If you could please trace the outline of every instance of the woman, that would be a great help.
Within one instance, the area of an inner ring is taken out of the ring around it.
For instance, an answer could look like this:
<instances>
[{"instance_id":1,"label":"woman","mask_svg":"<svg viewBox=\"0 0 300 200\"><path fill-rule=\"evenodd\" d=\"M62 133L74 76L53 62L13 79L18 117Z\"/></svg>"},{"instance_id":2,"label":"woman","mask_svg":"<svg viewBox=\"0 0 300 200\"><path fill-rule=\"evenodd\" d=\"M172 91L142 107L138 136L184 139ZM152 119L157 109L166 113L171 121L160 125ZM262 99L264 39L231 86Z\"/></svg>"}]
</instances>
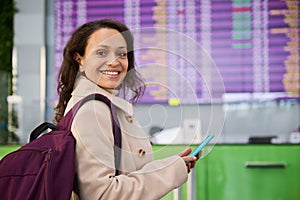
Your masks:
<instances>
[{"instance_id":1,"label":"woman","mask_svg":"<svg viewBox=\"0 0 300 200\"><path fill-rule=\"evenodd\" d=\"M59 122L63 115L69 111L76 102L88 95L94 93L100 93L110 99L115 107L121 130L122 138L122 147L120 167L120 175L115 176L114 161L114 142L109 108L103 103L99 101L89 101L81 107L74 118L71 130L76 140L76 169L78 176L79 195L81 199L93 200L98 199L125 199L129 200L140 199L159 199L172 190L182 185L187 180L188 174L199 158L187 155L192 151L188 148L180 154L163 159L154 161L151 146L146 135L134 117L132 104L124 99L119 97L121 93L125 96L132 94L130 101L135 102L142 94L144 90L142 81L134 67L133 37L126 26L118 21L110 20L99 20L84 24L73 33L64 50L63 60L59 75L59 83L58 87L59 101L56 110L55 121Z\"/></svg>"}]
</instances>

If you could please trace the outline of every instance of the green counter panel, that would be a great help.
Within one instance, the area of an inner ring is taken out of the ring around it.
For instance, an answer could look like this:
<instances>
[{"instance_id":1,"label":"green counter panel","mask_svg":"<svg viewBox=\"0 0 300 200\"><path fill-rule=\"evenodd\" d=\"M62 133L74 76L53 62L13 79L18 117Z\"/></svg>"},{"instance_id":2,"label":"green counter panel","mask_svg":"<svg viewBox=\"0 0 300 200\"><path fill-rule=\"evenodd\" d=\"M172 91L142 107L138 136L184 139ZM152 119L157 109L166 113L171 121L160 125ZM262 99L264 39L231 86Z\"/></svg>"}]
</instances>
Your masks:
<instances>
[{"instance_id":1,"label":"green counter panel","mask_svg":"<svg viewBox=\"0 0 300 200\"><path fill-rule=\"evenodd\" d=\"M300 200L300 145L244 145L216 145L212 151L204 158L199 161L195 169L196 183L195 192L197 200L252 200L256 199L261 200ZM181 152L187 146L158 146L153 146L155 158L158 159ZM183 186L181 198L182 200L186 199L185 185ZM164 200L173 199L172 195L168 195Z\"/></svg>"},{"instance_id":2,"label":"green counter panel","mask_svg":"<svg viewBox=\"0 0 300 200\"><path fill-rule=\"evenodd\" d=\"M236 200L240 199L247 200L259 199L264 200L300 200L300 145L225 145L215 146L215 148L207 158L207 194L205 199L210 200Z\"/></svg>"},{"instance_id":3,"label":"green counter panel","mask_svg":"<svg viewBox=\"0 0 300 200\"><path fill-rule=\"evenodd\" d=\"M2 158L9 153L18 149L19 148L21 147L17 145L0 145L0 159Z\"/></svg>"}]
</instances>

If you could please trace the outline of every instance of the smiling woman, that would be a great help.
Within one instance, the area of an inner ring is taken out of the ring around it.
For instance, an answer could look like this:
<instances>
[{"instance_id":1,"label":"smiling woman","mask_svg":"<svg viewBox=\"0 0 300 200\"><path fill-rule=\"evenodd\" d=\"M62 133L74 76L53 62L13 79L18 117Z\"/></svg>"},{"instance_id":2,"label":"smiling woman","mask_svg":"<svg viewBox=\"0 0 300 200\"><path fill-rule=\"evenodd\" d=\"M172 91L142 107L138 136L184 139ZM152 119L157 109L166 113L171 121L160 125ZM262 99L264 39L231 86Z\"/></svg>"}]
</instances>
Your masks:
<instances>
[{"instance_id":1,"label":"smiling woman","mask_svg":"<svg viewBox=\"0 0 300 200\"><path fill-rule=\"evenodd\" d=\"M135 69L134 62L133 41L133 37L127 26L117 21L109 20L99 20L90 22L83 25L76 30L68 42L64 49L64 57L59 74L58 87L57 89L60 96L56 111L55 121L59 121L64 113L66 105L70 98L75 84L75 77L87 75L85 69L91 61L93 65L88 67L87 71L90 77L95 77L91 80L96 83L100 77L98 72L92 75L91 68L96 67L94 70L102 70L102 76L105 72L106 75L120 73L122 69L123 74L119 76L120 80L124 79L121 85L118 84L120 83L114 84L119 86L118 88L126 97L129 92L132 95L128 98L132 102L137 101L139 97L143 95L145 89L144 84L139 74ZM110 66L110 69L114 67L114 70L108 71L109 63L114 65L119 61L122 65L118 66L117 72L115 66ZM122 67L123 65L127 66L127 72ZM103 66L105 61L106 56L107 67ZM107 88L117 88L112 85ZM125 77L121 77L126 73Z\"/></svg>"},{"instance_id":2,"label":"smiling woman","mask_svg":"<svg viewBox=\"0 0 300 200\"><path fill-rule=\"evenodd\" d=\"M103 88L110 89L114 89L118 88L121 83L124 79L126 75L128 68L127 49L127 45L125 40L123 36L117 30L108 28L103 28L94 32L89 38L87 46L85 50L85 54L82 56L76 53L76 60L80 66L79 70L85 74L87 78Z\"/></svg>"},{"instance_id":3,"label":"smiling woman","mask_svg":"<svg viewBox=\"0 0 300 200\"><path fill-rule=\"evenodd\" d=\"M131 33L125 25L119 22L111 20L99 20L84 24L75 31L65 47L63 62L60 70L58 90L59 94L59 100L55 119L59 122L63 114L68 112L76 103L87 96L97 93L106 97L110 100L112 109L116 115L111 115L109 108L104 103L97 101L90 101L84 104L76 114L72 123L71 130L76 142L75 163L78 180L77 195L73 194L73 198L90 199L129 199L133 200L144 199L159 199L175 188L179 187L187 180L189 171L194 167L199 156L188 156L192 148L188 148L179 154L158 160L153 160L153 151L147 135L135 117L133 111L133 105L125 98L121 98L121 94L128 98L128 93L133 95L128 99L134 102L143 94L144 88L143 81L135 70L134 59L133 39ZM115 127L113 121L117 117L121 131L121 136L114 136L113 131ZM115 155L121 155L119 163L115 161ZM115 141L122 145L114 146Z\"/></svg>"}]
</instances>

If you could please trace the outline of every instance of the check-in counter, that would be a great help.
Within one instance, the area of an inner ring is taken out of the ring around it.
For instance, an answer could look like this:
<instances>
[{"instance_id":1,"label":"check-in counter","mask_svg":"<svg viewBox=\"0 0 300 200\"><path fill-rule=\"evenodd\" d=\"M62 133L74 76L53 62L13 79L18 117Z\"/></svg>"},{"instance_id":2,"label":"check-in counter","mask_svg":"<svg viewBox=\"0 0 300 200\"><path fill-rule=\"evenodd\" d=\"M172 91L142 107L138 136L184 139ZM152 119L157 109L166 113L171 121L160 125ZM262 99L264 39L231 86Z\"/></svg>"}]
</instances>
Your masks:
<instances>
[{"instance_id":1,"label":"check-in counter","mask_svg":"<svg viewBox=\"0 0 300 200\"><path fill-rule=\"evenodd\" d=\"M199 161L191 174L188 182L179 189L172 192L165 197L164 200L174 199L191 200L241 200L239 199L248 200L258 199L271 200L277 199L288 200L300 200L300 144L216 144L210 152L203 158ZM186 148L186 145L153 145L154 154L156 159L177 153Z\"/></svg>"}]
</instances>

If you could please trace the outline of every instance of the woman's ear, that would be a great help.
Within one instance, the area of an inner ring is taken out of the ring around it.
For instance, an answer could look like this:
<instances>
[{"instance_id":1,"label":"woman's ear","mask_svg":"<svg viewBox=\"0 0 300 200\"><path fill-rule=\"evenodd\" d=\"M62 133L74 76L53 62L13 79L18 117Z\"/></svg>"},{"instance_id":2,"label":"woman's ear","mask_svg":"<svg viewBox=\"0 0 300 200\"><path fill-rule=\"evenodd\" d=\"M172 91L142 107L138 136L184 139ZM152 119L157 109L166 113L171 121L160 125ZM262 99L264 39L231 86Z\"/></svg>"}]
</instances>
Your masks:
<instances>
[{"instance_id":1,"label":"woman's ear","mask_svg":"<svg viewBox=\"0 0 300 200\"><path fill-rule=\"evenodd\" d=\"M80 54L76 52L73 57L73 59L77 61L79 64L81 60L81 58Z\"/></svg>"},{"instance_id":2,"label":"woman's ear","mask_svg":"<svg viewBox=\"0 0 300 200\"><path fill-rule=\"evenodd\" d=\"M76 52L74 55L74 59L78 62L79 66L79 70L80 72L84 72L84 69L82 65L82 58L80 54Z\"/></svg>"}]
</instances>

